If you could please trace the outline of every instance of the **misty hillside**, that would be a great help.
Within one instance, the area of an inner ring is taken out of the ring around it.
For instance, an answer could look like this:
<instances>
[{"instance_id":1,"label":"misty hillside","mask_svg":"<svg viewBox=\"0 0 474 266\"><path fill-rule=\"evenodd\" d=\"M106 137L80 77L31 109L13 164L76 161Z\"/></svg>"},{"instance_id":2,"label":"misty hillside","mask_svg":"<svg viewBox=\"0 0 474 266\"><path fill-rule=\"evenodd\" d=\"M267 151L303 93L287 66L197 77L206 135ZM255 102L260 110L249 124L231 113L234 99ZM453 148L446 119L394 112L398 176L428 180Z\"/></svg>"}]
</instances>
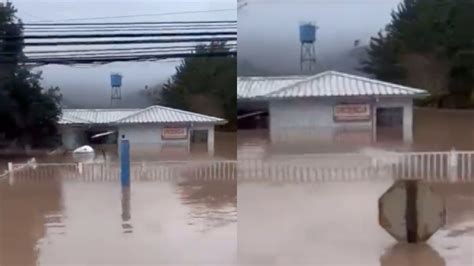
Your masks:
<instances>
[{"instance_id":1,"label":"misty hillside","mask_svg":"<svg viewBox=\"0 0 474 266\"><path fill-rule=\"evenodd\" d=\"M101 98L92 97L88 98L72 96L63 90L63 95L62 104L64 108L110 108L111 106L110 97L99 97ZM144 90L136 90L138 91L126 92L122 92L122 99L120 102L116 102L113 106L115 108L141 108L149 106L153 103L151 99Z\"/></svg>"},{"instance_id":2,"label":"misty hillside","mask_svg":"<svg viewBox=\"0 0 474 266\"><path fill-rule=\"evenodd\" d=\"M327 57L321 56L314 74L328 70L332 70L359 75L368 75L358 70L361 66L360 62L367 59L367 55L366 46L358 46L338 54L334 54ZM244 58L238 57L238 76L271 76L294 75L298 75L302 74L300 70L299 65L289 66L273 65L275 66L267 66L261 62L258 58L250 59L252 58Z\"/></svg>"}]
</instances>

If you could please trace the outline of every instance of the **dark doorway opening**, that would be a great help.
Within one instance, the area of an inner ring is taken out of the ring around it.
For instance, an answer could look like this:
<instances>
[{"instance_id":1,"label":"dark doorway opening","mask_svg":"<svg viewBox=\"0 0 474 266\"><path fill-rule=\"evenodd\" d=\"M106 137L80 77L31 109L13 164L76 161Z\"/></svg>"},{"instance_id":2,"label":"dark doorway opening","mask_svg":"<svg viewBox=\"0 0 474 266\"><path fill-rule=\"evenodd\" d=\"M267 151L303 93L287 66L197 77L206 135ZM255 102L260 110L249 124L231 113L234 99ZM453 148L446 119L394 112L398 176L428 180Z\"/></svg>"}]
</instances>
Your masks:
<instances>
[{"instance_id":1,"label":"dark doorway opening","mask_svg":"<svg viewBox=\"0 0 474 266\"><path fill-rule=\"evenodd\" d=\"M389 108L377 108L376 113L376 132L377 142L387 142L398 141L403 140L403 107L391 107Z\"/></svg>"},{"instance_id":2,"label":"dark doorway opening","mask_svg":"<svg viewBox=\"0 0 474 266\"><path fill-rule=\"evenodd\" d=\"M207 143L208 135L208 131L206 130L193 130L191 135L191 139L192 143Z\"/></svg>"},{"instance_id":3,"label":"dark doorway opening","mask_svg":"<svg viewBox=\"0 0 474 266\"><path fill-rule=\"evenodd\" d=\"M191 135L190 151L193 153L207 153L208 130L192 130Z\"/></svg>"},{"instance_id":4,"label":"dark doorway opening","mask_svg":"<svg viewBox=\"0 0 474 266\"><path fill-rule=\"evenodd\" d=\"M269 123L269 115L267 111L263 110L249 112L251 111L244 111L240 110L237 114L238 119L237 121L238 129L268 129Z\"/></svg>"}]
</instances>

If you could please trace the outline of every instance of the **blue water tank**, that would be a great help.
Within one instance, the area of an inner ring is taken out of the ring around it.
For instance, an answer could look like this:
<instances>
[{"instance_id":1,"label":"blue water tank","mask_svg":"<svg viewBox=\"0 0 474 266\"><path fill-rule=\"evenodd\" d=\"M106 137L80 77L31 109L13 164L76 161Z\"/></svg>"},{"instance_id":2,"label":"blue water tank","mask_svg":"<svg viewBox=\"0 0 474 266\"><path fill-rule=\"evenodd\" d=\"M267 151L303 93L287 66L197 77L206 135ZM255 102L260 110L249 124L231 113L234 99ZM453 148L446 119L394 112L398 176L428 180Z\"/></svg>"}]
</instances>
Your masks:
<instances>
[{"instance_id":1,"label":"blue water tank","mask_svg":"<svg viewBox=\"0 0 474 266\"><path fill-rule=\"evenodd\" d=\"M299 29L300 31L300 41L303 43L314 43L316 39L316 34L317 26L313 24L309 23L305 23L307 24L302 24Z\"/></svg>"},{"instance_id":2,"label":"blue water tank","mask_svg":"<svg viewBox=\"0 0 474 266\"><path fill-rule=\"evenodd\" d=\"M119 74L111 74L111 86L114 87L121 87L122 85L122 76Z\"/></svg>"}]
</instances>

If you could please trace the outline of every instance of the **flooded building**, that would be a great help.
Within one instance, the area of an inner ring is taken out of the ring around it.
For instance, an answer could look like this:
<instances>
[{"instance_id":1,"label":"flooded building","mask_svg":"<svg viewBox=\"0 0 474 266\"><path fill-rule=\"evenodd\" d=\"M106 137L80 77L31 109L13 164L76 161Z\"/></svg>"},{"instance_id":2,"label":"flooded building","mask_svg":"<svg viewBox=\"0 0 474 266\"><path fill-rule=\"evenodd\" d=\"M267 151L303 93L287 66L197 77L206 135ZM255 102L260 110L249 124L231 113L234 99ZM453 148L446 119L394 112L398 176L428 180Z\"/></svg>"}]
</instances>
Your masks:
<instances>
[{"instance_id":1,"label":"flooded building","mask_svg":"<svg viewBox=\"0 0 474 266\"><path fill-rule=\"evenodd\" d=\"M266 77L239 77L238 82L238 97L239 119L242 124L250 124L241 121L254 119L266 113L268 117L266 118L272 142L310 138L325 142L375 142L388 135L392 138L398 138L405 142L411 142L413 138L413 99L426 96L427 92L423 90L353 75L332 71L328 71L312 76Z\"/></svg>"},{"instance_id":2,"label":"flooded building","mask_svg":"<svg viewBox=\"0 0 474 266\"><path fill-rule=\"evenodd\" d=\"M214 152L214 127L219 124L225 124L226 120L219 118L162 106L155 105L142 109L63 109L63 114L59 122L63 145L68 149L73 149L79 146L92 143L103 144L116 144L119 139L128 139L132 147L144 147L161 148L165 146L177 146L189 148L191 142L207 142L208 151Z\"/></svg>"}]
</instances>

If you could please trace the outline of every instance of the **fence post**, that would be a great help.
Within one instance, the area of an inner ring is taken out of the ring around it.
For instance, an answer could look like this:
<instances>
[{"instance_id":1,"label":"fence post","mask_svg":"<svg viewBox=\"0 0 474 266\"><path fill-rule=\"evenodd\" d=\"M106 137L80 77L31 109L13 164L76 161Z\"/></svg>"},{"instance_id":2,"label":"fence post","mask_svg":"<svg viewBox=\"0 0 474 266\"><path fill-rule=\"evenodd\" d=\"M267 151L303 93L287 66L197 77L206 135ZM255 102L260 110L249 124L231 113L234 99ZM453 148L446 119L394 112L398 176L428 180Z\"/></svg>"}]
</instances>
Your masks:
<instances>
[{"instance_id":1,"label":"fence post","mask_svg":"<svg viewBox=\"0 0 474 266\"><path fill-rule=\"evenodd\" d=\"M9 185L13 185L14 183L14 173L13 164L12 162L8 162L8 169L9 181Z\"/></svg>"},{"instance_id":2,"label":"fence post","mask_svg":"<svg viewBox=\"0 0 474 266\"><path fill-rule=\"evenodd\" d=\"M457 178L458 162L457 153L455 149L453 147L449 154L448 161L448 177L451 181L455 181Z\"/></svg>"},{"instance_id":3,"label":"fence post","mask_svg":"<svg viewBox=\"0 0 474 266\"><path fill-rule=\"evenodd\" d=\"M79 174L83 174L83 165L80 161L77 166Z\"/></svg>"}]
</instances>

